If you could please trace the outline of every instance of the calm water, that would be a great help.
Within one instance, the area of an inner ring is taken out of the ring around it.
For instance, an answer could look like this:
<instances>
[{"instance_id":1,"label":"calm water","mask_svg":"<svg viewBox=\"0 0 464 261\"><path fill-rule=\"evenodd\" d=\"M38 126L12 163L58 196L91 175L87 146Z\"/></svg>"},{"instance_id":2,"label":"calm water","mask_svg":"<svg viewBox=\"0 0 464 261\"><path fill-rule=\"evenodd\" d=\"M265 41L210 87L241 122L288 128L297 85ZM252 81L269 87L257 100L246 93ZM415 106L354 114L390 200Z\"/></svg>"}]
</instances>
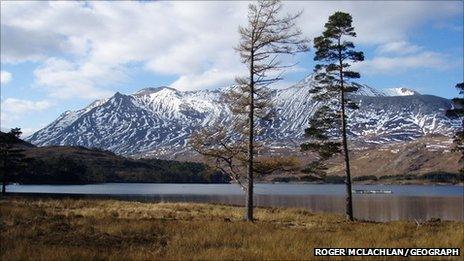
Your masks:
<instances>
[{"instance_id":1,"label":"calm water","mask_svg":"<svg viewBox=\"0 0 464 261\"><path fill-rule=\"evenodd\" d=\"M385 185L355 185L352 189L379 190L391 190L393 194L375 195L354 195L354 209L356 217L367 220L384 221L406 219L426 220L432 218L440 218L446 220L464 220L464 187L460 186ZM242 205L244 201L244 193L237 184L175 184L108 183L104 184L78 185L9 185L6 191L18 193L27 193L33 196L37 195L86 197L113 198L143 201L169 201L206 202ZM341 184L255 184L255 202L257 206L292 207L302 207L314 212L324 212L343 213L345 186Z\"/></svg>"}]
</instances>

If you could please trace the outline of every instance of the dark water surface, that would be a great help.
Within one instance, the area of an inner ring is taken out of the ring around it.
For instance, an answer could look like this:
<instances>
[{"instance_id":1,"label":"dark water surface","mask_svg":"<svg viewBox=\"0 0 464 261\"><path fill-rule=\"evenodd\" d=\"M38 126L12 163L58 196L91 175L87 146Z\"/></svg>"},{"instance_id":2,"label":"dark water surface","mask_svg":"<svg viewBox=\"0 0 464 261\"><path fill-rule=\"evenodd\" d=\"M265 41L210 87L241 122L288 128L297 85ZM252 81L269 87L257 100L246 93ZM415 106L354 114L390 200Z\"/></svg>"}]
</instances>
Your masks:
<instances>
[{"instance_id":1,"label":"dark water surface","mask_svg":"<svg viewBox=\"0 0 464 261\"><path fill-rule=\"evenodd\" d=\"M439 218L445 220L457 220L464 221L464 187L460 186L422 185L355 185L352 189L371 190L391 190L393 194L361 195L354 195L354 210L357 218L376 221L405 220L425 220L433 218ZM77 185L7 185L7 191L32 196L39 196L91 198L112 198L141 201L192 202L225 203L223 204L243 205L244 199L244 193L237 184L175 184L133 183L107 183L103 184ZM255 205L260 206L287 207L302 207L314 212L324 212L343 213L345 186L341 184L255 184Z\"/></svg>"}]
</instances>

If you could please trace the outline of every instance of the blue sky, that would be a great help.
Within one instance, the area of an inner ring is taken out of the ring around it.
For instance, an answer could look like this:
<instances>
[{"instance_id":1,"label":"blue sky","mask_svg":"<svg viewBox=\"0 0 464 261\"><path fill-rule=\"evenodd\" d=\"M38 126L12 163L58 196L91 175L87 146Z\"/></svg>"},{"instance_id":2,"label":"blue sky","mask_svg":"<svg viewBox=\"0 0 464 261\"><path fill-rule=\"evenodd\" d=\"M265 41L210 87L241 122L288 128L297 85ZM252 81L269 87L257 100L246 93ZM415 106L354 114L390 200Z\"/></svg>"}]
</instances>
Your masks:
<instances>
[{"instance_id":1,"label":"blue sky","mask_svg":"<svg viewBox=\"0 0 464 261\"><path fill-rule=\"evenodd\" d=\"M27 2L1 1L1 124L2 130L18 126L28 135L50 123L64 111L80 109L94 100L109 97L117 91L128 94L149 86L171 86L180 90L215 89L231 84L235 76L244 73L244 68L233 49L238 42L237 27L246 23L247 2L86 2ZM457 95L454 85L463 80L463 1L457 1L339 1L284 2L284 12L304 11L298 22L305 36L311 39L320 34L329 15L336 11L345 11L352 14L358 36L355 40L358 49L365 52L366 61L356 66L363 76L359 81L379 89L402 87L414 89L424 94L430 94L450 98ZM283 81L277 84L276 88L288 87L311 72L314 65L312 51L292 58L282 58L286 61L297 61L299 65L285 73Z\"/></svg>"}]
</instances>

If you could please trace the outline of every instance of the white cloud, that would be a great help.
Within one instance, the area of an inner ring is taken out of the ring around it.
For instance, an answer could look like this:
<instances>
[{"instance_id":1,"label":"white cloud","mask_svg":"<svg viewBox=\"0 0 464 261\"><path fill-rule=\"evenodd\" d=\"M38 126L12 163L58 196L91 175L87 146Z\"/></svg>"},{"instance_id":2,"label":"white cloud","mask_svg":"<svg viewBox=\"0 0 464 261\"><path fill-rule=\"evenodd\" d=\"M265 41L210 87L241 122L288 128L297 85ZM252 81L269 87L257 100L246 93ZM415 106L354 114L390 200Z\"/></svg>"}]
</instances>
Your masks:
<instances>
[{"instance_id":1,"label":"white cloud","mask_svg":"<svg viewBox=\"0 0 464 261\"><path fill-rule=\"evenodd\" d=\"M410 43L406 41L398 41L394 42L391 42L381 45L377 48L377 51L381 54L397 54L401 55L408 54L416 53L422 50L424 48L423 47L416 45Z\"/></svg>"},{"instance_id":2,"label":"white cloud","mask_svg":"<svg viewBox=\"0 0 464 261\"><path fill-rule=\"evenodd\" d=\"M45 100L37 101L33 101L21 99L12 98L8 98L1 101L1 126L13 126L18 119L31 113L43 111L53 106L52 102Z\"/></svg>"},{"instance_id":3,"label":"white cloud","mask_svg":"<svg viewBox=\"0 0 464 261\"><path fill-rule=\"evenodd\" d=\"M183 75L176 80L171 86L172 87L180 90L207 89L213 87L226 86L234 83L231 81L237 74L228 70L211 69L201 74L193 74Z\"/></svg>"},{"instance_id":4,"label":"white cloud","mask_svg":"<svg viewBox=\"0 0 464 261\"><path fill-rule=\"evenodd\" d=\"M400 56L391 57L383 56L377 56L370 60L365 60L364 62L355 64L353 66L356 70L360 70L361 73L376 74L384 74L401 73L411 69L424 68L428 68L441 70L451 67L446 55L435 52L426 51L415 54Z\"/></svg>"},{"instance_id":5,"label":"white cloud","mask_svg":"<svg viewBox=\"0 0 464 261\"><path fill-rule=\"evenodd\" d=\"M2 71L4 70L0 71L0 83L2 84L6 84L12 80L12 74L10 72L6 71Z\"/></svg>"},{"instance_id":6,"label":"white cloud","mask_svg":"<svg viewBox=\"0 0 464 261\"><path fill-rule=\"evenodd\" d=\"M241 20L247 19L243 14L248 3L216 3L212 2L196 3L163 2L153 3L127 2L92 2L84 4L65 2L49 2L34 11L26 7L27 3L2 3L2 29L6 28L2 52L2 62L14 62L32 60L39 60L44 63L34 72L38 85L45 87L53 97L66 98L75 96L92 98L108 94L105 88L111 86L115 77L111 76L116 70L122 74L129 70L131 64L137 63L142 64L145 69L157 73L179 76L178 82L193 76L197 78L214 71L218 63L227 63L229 67L237 67L238 58L218 62L225 53L234 55L233 47L238 41L237 27ZM84 67L98 68L98 74L108 76L106 82L92 72L85 72ZM29 48L23 48L23 45L16 46L17 41L24 43L29 33L37 33L28 43Z\"/></svg>"},{"instance_id":7,"label":"white cloud","mask_svg":"<svg viewBox=\"0 0 464 261\"><path fill-rule=\"evenodd\" d=\"M96 86L106 85L110 83L115 83L125 78L124 74L119 67L111 67L107 64L101 64L93 62L88 62L83 64L73 63L67 60L56 58L50 58L45 61L43 65L34 71L37 84L47 89L52 97L64 99L69 98L97 99L109 96L113 93L111 91L94 87Z\"/></svg>"},{"instance_id":8,"label":"white cloud","mask_svg":"<svg viewBox=\"0 0 464 261\"><path fill-rule=\"evenodd\" d=\"M463 13L462 4L456 2L448 1L432 2L434 1L323 1L296 1L294 2L284 2L288 9L295 11L304 9L304 12L300 20L300 24L304 31L311 39L321 33L328 17L336 11L342 11L350 13L353 17L353 24L356 29L357 35L356 42L366 44L381 44L390 42L407 40L408 34L418 26L422 25L429 21L433 21Z\"/></svg>"},{"instance_id":9,"label":"white cloud","mask_svg":"<svg viewBox=\"0 0 464 261\"><path fill-rule=\"evenodd\" d=\"M41 111L49 108L53 105L50 102L45 100L41 101L33 101L20 99L10 98L6 98L2 103L2 111L14 113L18 114L35 111Z\"/></svg>"},{"instance_id":10,"label":"white cloud","mask_svg":"<svg viewBox=\"0 0 464 261\"><path fill-rule=\"evenodd\" d=\"M24 61L37 61L42 64L35 72L37 84L47 90L51 96L61 98L79 97L91 99L108 95L113 84L127 79L132 65L137 64L154 73L172 75L177 78L172 85L182 89L213 88L232 82L234 77L243 68L232 48L238 43L237 27L246 23L247 2L238 1L214 2L124 2L45 2L1 1L2 63L16 63ZM409 54L414 53L414 46L409 44L408 49L400 44L407 44L408 32L427 21L455 15L462 12L459 2L365 2L289 2L284 2L285 11L305 10L298 23L306 36L311 39L321 33L328 16L338 10L351 12L358 35L356 42L373 45L384 44L385 51L404 50ZM394 58L379 57L370 62L378 67L391 67ZM408 62L413 65L416 58L410 57ZM392 43L399 45L396 50ZM438 59L428 57L428 61Z\"/></svg>"}]
</instances>

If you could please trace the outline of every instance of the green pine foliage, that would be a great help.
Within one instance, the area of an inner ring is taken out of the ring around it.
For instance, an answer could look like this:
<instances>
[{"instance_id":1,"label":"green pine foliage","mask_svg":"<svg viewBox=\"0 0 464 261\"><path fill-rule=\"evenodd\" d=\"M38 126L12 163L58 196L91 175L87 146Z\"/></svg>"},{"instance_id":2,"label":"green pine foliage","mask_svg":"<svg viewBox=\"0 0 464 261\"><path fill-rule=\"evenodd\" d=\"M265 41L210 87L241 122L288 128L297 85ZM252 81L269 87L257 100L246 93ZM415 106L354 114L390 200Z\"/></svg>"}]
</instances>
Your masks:
<instances>
[{"instance_id":1,"label":"green pine foliage","mask_svg":"<svg viewBox=\"0 0 464 261\"><path fill-rule=\"evenodd\" d=\"M318 176L323 176L326 169L325 161L337 154L341 153L341 142L332 140L330 133L335 133L339 132L339 124L337 116L333 109L328 106L321 106L315 113L309 122L309 127L305 129L305 137L310 139L311 141L302 144L300 148L304 151L312 151L317 152L319 156L318 159L309 163L304 170L305 173L314 174Z\"/></svg>"},{"instance_id":2,"label":"green pine foliage","mask_svg":"<svg viewBox=\"0 0 464 261\"><path fill-rule=\"evenodd\" d=\"M353 42L347 40L348 37L356 37L352 23L352 19L351 15L341 12L337 12L329 17L329 21L325 25L325 30L322 35L314 39L314 46L316 53L314 60L319 62L315 67L315 79L320 83L311 91L315 94L313 99L330 104L322 106L315 112L314 116L309 122L309 126L305 131L305 137L310 140L300 146L303 151L314 151L319 155L318 159L310 163L307 169L308 173L312 169L314 174L320 174L325 168L325 161L333 156L342 152L341 148L343 144L333 139L341 138L343 131L343 125L339 114L344 113L345 107L349 109L357 109L358 107L356 103L348 98L346 94L358 91L358 85L350 81L359 78L360 74L349 69L352 63L359 62L364 60L363 52L355 51ZM346 115L344 118L346 122Z\"/></svg>"},{"instance_id":3,"label":"green pine foliage","mask_svg":"<svg viewBox=\"0 0 464 261\"><path fill-rule=\"evenodd\" d=\"M310 140L300 146L303 151L308 150L318 153L318 158L307 166L307 171L322 175L326 167L324 162L334 155L343 152L345 164L346 181L347 189L347 203L346 212L348 220L353 220L352 196L351 191L351 180L349 154L347 139L347 124L346 109L357 109L358 105L348 97L349 94L357 91L359 86L351 81L360 77L360 73L350 70L351 64L365 60L363 52L355 51L355 46L349 39L356 36L352 22L352 18L350 14L341 12L337 12L329 17L322 35L314 39L314 48L316 52L314 60L318 62L315 67L315 78L320 84L312 90L315 99L323 102L329 105L321 106L309 123L309 127L305 131L305 136ZM338 137L342 142L333 141Z\"/></svg>"},{"instance_id":4,"label":"green pine foliage","mask_svg":"<svg viewBox=\"0 0 464 261\"><path fill-rule=\"evenodd\" d=\"M19 128L13 128L10 132L0 136L0 160L1 164L0 167L2 182L2 194L5 194L6 190L6 186L7 182L13 181L19 173L24 166L25 162L23 150L15 146L14 145L22 133Z\"/></svg>"}]
</instances>

